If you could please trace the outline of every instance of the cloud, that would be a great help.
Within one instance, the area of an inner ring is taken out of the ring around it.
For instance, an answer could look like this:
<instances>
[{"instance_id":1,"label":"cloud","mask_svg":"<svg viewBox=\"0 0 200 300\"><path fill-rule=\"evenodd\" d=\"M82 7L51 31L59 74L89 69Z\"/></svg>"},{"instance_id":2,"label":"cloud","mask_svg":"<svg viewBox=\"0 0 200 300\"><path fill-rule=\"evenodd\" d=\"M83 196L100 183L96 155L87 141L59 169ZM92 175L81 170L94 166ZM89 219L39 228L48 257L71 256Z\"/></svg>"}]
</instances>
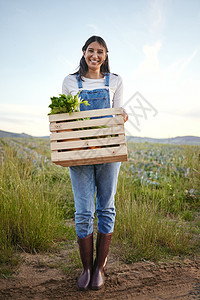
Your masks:
<instances>
[{"instance_id":1,"label":"cloud","mask_svg":"<svg viewBox=\"0 0 200 300\"><path fill-rule=\"evenodd\" d=\"M191 62L198 52L200 50L195 50L189 57L185 59L179 69L179 72L180 74L183 73L183 72L185 69Z\"/></svg>"},{"instance_id":2,"label":"cloud","mask_svg":"<svg viewBox=\"0 0 200 300\"><path fill-rule=\"evenodd\" d=\"M194 118L198 118L200 120L200 108L198 108L194 109L196 108L193 109L185 110L182 115L185 117ZM200 127L200 122L199 123L199 129Z\"/></svg>"},{"instance_id":3,"label":"cloud","mask_svg":"<svg viewBox=\"0 0 200 300\"><path fill-rule=\"evenodd\" d=\"M163 26L165 21L164 11L164 7L165 1L163 0L152 0L150 3L149 16L150 22L150 26L149 31L152 32L160 30Z\"/></svg>"},{"instance_id":4,"label":"cloud","mask_svg":"<svg viewBox=\"0 0 200 300\"><path fill-rule=\"evenodd\" d=\"M161 41L157 40L153 45L148 44L144 45L143 49L144 57L143 61L141 62L140 63L135 73L136 77L138 76L142 77L149 76L149 79L154 77L158 77L159 75L160 80L167 83L171 82L174 83L179 80L182 75L188 67L190 64L195 58L199 52L199 48L194 49L194 51L184 58L178 58L166 67L162 66L161 65L159 58L159 53L161 49L162 45Z\"/></svg>"},{"instance_id":5,"label":"cloud","mask_svg":"<svg viewBox=\"0 0 200 300\"><path fill-rule=\"evenodd\" d=\"M24 124L32 122L32 120L27 118L27 119L20 118L22 117L19 115L15 116L5 115L4 116L0 115L0 120L2 121L0 121L2 124L9 123L16 124L17 122L18 126L20 124Z\"/></svg>"},{"instance_id":6,"label":"cloud","mask_svg":"<svg viewBox=\"0 0 200 300\"><path fill-rule=\"evenodd\" d=\"M48 112L46 107L42 106L38 107L39 106L27 105L5 104L0 104L0 129L2 130L14 132L25 132L32 135L39 136L48 135L49 133L48 126L49 128L48 115L47 117Z\"/></svg>"},{"instance_id":7,"label":"cloud","mask_svg":"<svg viewBox=\"0 0 200 300\"><path fill-rule=\"evenodd\" d=\"M165 77L167 80L176 81L179 79L184 72L185 70L193 60L199 51L199 49L195 49L188 57L184 58L179 58L171 64L170 64L168 68L166 68L165 73Z\"/></svg>"},{"instance_id":8,"label":"cloud","mask_svg":"<svg viewBox=\"0 0 200 300\"><path fill-rule=\"evenodd\" d=\"M140 64L136 73L138 74L136 75L155 75L159 73L160 71L160 67L158 57L158 53L162 45L160 41L158 41L152 45L146 44L143 48L143 52L145 56L143 61Z\"/></svg>"},{"instance_id":9,"label":"cloud","mask_svg":"<svg viewBox=\"0 0 200 300\"><path fill-rule=\"evenodd\" d=\"M0 114L3 116L7 115L8 116L15 116L15 118L18 118L19 116L23 116L27 118L33 117L37 117L47 114L47 108L44 106L40 105L39 109L38 110L38 106L31 105L27 105L13 104L0 103Z\"/></svg>"}]
</instances>

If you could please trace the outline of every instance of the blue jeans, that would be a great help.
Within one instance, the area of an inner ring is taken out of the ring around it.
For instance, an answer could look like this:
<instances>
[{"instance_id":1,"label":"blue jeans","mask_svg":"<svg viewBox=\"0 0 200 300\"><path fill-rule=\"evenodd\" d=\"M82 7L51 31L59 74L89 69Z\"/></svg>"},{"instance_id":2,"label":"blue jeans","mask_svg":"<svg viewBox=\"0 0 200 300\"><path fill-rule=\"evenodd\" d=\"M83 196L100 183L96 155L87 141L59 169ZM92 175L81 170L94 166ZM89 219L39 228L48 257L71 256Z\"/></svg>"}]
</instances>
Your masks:
<instances>
[{"instance_id":1,"label":"blue jeans","mask_svg":"<svg viewBox=\"0 0 200 300\"><path fill-rule=\"evenodd\" d=\"M96 209L98 221L98 230L102 233L109 233L113 232L116 212L115 211L114 199L117 187L117 183L119 171L121 163L119 162L109 163L93 165L77 166L69 167L72 186L74 196L75 206L75 225L77 234L80 239L89 235L93 232L93 224L95 209L95 191L96 193Z\"/></svg>"}]
</instances>

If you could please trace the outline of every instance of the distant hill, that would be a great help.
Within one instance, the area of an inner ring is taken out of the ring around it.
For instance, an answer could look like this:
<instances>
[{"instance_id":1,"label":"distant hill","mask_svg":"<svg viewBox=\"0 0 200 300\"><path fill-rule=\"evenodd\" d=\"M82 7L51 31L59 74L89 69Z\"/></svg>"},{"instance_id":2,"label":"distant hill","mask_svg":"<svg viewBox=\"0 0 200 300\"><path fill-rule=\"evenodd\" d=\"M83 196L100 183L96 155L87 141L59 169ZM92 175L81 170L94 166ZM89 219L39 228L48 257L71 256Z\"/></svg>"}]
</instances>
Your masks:
<instances>
[{"instance_id":1,"label":"distant hill","mask_svg":"<svg viewBox=\"0 0 200 300\"><path fill-rule=\"evenodd\" d=\"M15 138L15 137L18 138L34 138L34 136L29 135L25 133L16 133L4 131L0 130L0 138L6 137ZM42 138L49 138L49 136L45 136L43 137L39 137Z\"/></svg>"},{"instance_id":2,"label":"distant hill","mask_svg":"<svg viewBox=\"0 0 200 300\"><path fill-rule=\"evenodd\" d=\"M177 144L177 145L181 144L190 145L200 145L200 137L194 136L179 136L172 138L161 138L159 139L155 138L141 137L127 136L126 139L130 142L140 143L144 142L153 143L172 144Z\"/></svg>"},{"instance_id":3,"label":"distant hill","mask_svg":"<svg viewBox=\"0 0 200 300\"><path fill-rule=\"evenodd\" d=\"M200 137L194 136L180 136L172 138L163 138L159 139L155 138L143 137L127 136L126 138L127 142L144 143L144 142L153 143L172 144L181 144L196 145L200 145ZM17 138L49 138L49 136L37 137L33 136L23 133L16 133L4 131L0 130L0 138L4 137Z\"/></svg>"},{"instance_id":4,"label":"distant hill","mask_svg":"<svg viewBox=\"0 0 200 300\"><path fill-rule=\"evenodd\" d=\"M30 135L23 133L16 133L4 131L0 130L0 135L1 139L3 137L12 137L10 138L17 137L27 138L31 137Z\"/></svg>"}]
</instances>

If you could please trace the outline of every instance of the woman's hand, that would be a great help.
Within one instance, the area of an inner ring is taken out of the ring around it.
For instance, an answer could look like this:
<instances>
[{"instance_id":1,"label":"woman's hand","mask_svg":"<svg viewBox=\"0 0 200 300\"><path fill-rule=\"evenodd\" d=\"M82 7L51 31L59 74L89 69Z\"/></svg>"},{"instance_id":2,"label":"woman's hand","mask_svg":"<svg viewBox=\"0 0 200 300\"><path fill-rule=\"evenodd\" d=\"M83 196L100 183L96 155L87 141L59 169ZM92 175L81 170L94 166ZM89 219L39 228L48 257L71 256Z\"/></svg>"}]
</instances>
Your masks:
<instances>
[{"instance_id":1,"label":"woman's hand","mask_svg":"<svg viewBox=\"0 0 200 300\"><path fill-rule=\"evenodd\" d=\"M124 124L127 120L128 122L128 114L127 114L125 109L123 107L123 114Z\"/></svg>"}]
</instances>

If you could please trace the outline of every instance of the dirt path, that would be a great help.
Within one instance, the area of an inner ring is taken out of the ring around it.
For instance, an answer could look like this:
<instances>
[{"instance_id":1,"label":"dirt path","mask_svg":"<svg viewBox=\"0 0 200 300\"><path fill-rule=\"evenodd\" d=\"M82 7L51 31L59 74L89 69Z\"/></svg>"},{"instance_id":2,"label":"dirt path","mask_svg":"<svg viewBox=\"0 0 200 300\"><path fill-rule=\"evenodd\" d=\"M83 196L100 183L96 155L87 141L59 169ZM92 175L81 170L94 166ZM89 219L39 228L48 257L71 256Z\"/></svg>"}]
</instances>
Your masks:
<instances>
[{"instance_id":1,"label":"dirt path","mask_svg":"<svg viewBox=\"0 0 200 300\"><path fill-rule=\"evenodd\" d=\"M106 283L104 289L97 291L93 291L89 290L85 292L78 291L76 287L76 281L81 269L74 270L70 275L66 275L61 269L55 267L55 259L47 255L37 255L23 254L23 261L15 274L10 278L4 279L0 279L0 299L18 299L16 300L31 299L43 300L50 299L128 299L139 299L143 300L166 299L170 300L175 299L200 299L200 258L191 260L187 259L180 261L177 260L169 263L160 262L158 265L151 262L141 262L128 265L123 263L117 262L113 254L111 252L106 269Z\"/></svg>"}]
</instances>

